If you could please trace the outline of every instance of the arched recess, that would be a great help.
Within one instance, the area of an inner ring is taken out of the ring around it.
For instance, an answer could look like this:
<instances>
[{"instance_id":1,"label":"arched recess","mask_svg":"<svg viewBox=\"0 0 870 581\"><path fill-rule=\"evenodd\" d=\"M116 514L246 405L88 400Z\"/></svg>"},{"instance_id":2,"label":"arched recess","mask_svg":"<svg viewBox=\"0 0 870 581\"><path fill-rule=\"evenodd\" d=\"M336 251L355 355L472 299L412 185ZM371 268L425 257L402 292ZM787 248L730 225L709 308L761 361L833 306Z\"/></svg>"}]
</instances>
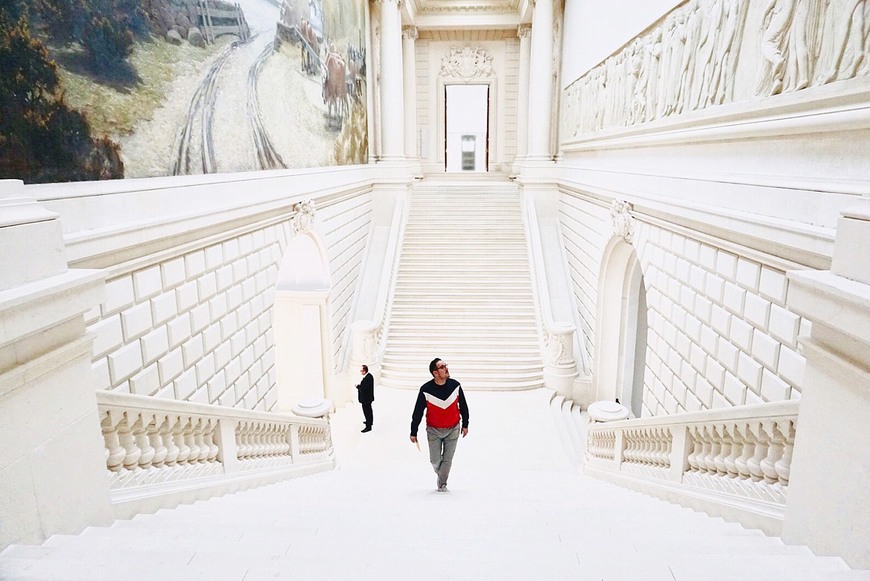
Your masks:
<instances>
[{"instance_id":1,"label":"arched recess","mask_svg":"<svg viewBox=\"0 0 870 581\"><path fill-rule=\"evenodd\" d=\"M636 418L641 415L646 362L645 358L647 342L647 314L646 291L639 259L633 246L620 237L614 237L606 247L600 273L594 371L596 397L600 400L618 400L629 409Z\"/></svg>"},{"instance_id":2,"label":"arched recess","mask_svg":"<svg viewBox=\"0 0 870 581\"><path fill-rule=\"evenodd\" d=\"M300 400L310 398L329 398L327 377L330 367L328 295L332 286L325 246L313 231L296 234L289 242L282 259L277 278L273 324L276 357L278 409L288 410Z\"/></svg>"}]
</instances>

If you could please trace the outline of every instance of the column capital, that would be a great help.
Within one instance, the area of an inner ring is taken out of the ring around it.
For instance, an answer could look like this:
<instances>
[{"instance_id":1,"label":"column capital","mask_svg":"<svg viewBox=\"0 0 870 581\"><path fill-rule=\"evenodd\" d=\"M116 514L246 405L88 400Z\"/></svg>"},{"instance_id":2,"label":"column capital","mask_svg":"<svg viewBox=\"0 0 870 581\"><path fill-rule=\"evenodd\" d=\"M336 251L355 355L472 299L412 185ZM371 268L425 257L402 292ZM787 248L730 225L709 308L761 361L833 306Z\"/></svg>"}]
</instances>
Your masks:
<instances>
[{"instance_id":1,"label":"column capital","mask_svg":"<svg viewBox=\"0 0 870 581\"><path fill-rule=\"evenodd\" d=\"M407 26L403 26L402 31L402 35L403 39L414 40L418 39L418 30L416 26L409 25Z\"/></svg>"},{"instance_id":2,"label":"column capital","mask_svg":"<svg viewBox=\"0 0 870 581\"><path fill-rule=\"evenodd\" d=\"M530 38L532 26L531 23L522 23L517 28L517 36L522 39L526 38Z\"/></svg>"},{"instance_id":3,"label":"column capital","mask_svg":"<svg viewBox=\"0 0 870 581\"><path fill-rule=\"evenodd\" d=\"M404 0L374 0L371 2L379 7L386 4L395 4L399 10L404 6Z\"/></svg>"}]
</instances>

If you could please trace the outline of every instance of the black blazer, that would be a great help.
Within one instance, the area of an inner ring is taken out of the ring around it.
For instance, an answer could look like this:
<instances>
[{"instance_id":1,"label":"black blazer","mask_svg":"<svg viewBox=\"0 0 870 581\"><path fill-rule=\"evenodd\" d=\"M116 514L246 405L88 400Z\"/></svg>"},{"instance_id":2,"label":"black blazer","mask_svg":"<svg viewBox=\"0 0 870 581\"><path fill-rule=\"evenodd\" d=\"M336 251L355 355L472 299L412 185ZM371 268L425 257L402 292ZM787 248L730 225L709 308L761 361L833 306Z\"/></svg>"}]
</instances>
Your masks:
<instances>
[{"instance_id":1,"label":"black blazer","mask_svg":"<svg viewBox=\"0 0 870 581\"><path fill-rule=\"evenodd\" d=\"M361 403L370 403L374 401L374 380L371 373L367 373L362 379L361 383L356 386L358 390L358 401Z\"/></svg>"}]
</instances>

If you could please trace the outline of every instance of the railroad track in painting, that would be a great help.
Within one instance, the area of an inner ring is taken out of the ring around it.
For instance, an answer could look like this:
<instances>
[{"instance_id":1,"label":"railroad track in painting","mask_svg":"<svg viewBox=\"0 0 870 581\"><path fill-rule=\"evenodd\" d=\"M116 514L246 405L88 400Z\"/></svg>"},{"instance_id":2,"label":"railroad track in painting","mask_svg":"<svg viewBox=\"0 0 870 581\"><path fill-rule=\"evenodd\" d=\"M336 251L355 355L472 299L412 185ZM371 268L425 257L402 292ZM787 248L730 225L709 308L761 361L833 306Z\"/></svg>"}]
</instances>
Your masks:
<instances>
[{"instance_id":1,"label":"railroad track in painting","mask_svg":"<svg viewBox=\"0 0 870 581\"><path fill-rule=\"evenodd\" d=\"M227 45L209 67L189 103L187 118L176 139L174 157L171 169L171 176L188 175L194 173L214 173L217 167L214 149L212 125L219 78L222 69L234 52L243 45L252 41L253 37L244 42L234 41ZM199 151L200 167L198 172L195 168L195 161Z\"/></svg>"},{"instance_id":2,"label":"railroad track in painting","mask_svg":"<svg viewBox=\"0 0 870 581\"><path fill-rule=\"evenodd\" d=\"M263 67L273 52L274 43L270 41L251 66L248 72L246 110L250 131L260 169L282 169L287 167L270 138L262 118L257 89L258 80Z\"/></svg>"}]
</instances>

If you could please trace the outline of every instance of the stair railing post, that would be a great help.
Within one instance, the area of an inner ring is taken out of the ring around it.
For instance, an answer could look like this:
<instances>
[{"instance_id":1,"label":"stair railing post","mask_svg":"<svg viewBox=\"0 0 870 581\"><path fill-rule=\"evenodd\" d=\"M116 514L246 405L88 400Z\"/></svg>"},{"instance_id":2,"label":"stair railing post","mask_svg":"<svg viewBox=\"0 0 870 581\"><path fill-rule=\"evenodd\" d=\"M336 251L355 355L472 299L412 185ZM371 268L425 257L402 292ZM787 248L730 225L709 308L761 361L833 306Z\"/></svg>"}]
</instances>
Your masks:
<instances>
[{"instance_id":1,"label":"stair railing post","mask_svg":"<svg viewBox=\"0 0 870 581\"><path fill-rule=\"evenodd\" d=\"M290 448L291 456L294 462L298 461L301 456L301 451L299 430L300 426L296 424L290 425Z\"/></svg>"},{"instance_id":2,"label":"stair railing post","mask_svg":"<svg viewBox=\"0 0 870 581\"><path fill-rule=\"evenodd\" d=\"M623 462L625 441L624 434L624 430L618 429L615 432L614 459L614 466L616 471L620 471L622 462Z\"/></svg>"},{"instance_id":3,"label":"stair railing post","mask_svg":"<svg viewBox=\"0 0 870 581\"><path fill-rule=\"evenodd\" d=\"M219 452L218 456L222 462L225 474L238 473L240 470L240 463L238 457L238 451L239 447L236 438L237 421L225 418L221 418L218 423L218 430L219 440L218 442Z\"/></svg>"},{"instance_id":4,"label":"stair railing post","mask_svg":"<svg viewBox=\"0 0 870 581\"><path fill-rule=\"evenodd\" d=\"M688 469L688 457L694 445L694 443L689 436L688 426L684 425L671 426L672 438L672 445L670 457L669 479L675 482L681 482L683 473Z\"/></svg>"}]
</instances>

